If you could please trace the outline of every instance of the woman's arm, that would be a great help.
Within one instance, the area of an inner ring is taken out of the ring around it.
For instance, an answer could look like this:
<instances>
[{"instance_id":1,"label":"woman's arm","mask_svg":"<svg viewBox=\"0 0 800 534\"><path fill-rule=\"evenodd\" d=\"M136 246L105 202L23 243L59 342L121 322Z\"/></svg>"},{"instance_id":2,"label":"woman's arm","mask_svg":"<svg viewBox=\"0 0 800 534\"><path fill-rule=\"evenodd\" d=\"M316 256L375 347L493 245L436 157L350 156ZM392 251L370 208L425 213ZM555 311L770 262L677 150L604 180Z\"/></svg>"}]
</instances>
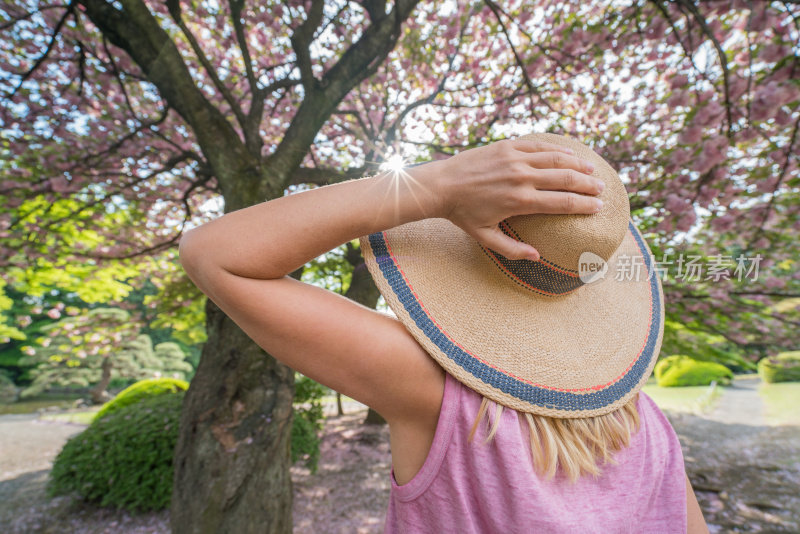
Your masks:
<instances>
[{"instance_id":1,"label":"woman's arm","mask_svg":"<svg viewBox=\"0 0 800 534\"><path fill-rule=\"evenodd\" d=\"M686 489L687 511L687 530L688 534L708 534L709 531L693 489L689 480L688 475L686 475Z\"/></svg>"},{"instance_id":2,"label":"woman's arm","mask_svg":"<svg viewBox=\"0 0 800 534\"><path fill-rule=\"evenodd\" d=\"M506 236L497 227L497 222L515 214L540 212L589 213L597 210L596 199L586 195L600 193L595 180L586 174L586 163L566 154L564 148L516 139L469 150L449 159L414 167L402 174L387 173L310 190L235 211L186 233L180 243L180 260L193 282L270 355L309 377L370 406L387 418L410 412L436 398L429 385L441 378L440 371L398 321L336 294L285 276L321 254L363 235L427 217L447 217L484 244L511 258L529 257L533 249Z\"/></svg>"}]
</instances>

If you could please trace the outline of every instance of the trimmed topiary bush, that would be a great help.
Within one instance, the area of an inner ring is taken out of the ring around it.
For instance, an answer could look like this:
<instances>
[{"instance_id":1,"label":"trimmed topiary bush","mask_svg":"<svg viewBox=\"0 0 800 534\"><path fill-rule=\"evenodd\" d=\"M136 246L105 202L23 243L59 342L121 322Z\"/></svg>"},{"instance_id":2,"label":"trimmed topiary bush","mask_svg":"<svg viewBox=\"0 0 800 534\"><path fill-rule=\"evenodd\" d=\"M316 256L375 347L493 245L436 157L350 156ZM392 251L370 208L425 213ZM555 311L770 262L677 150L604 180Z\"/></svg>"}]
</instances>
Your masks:
<instances>
[{"instance_id":1,"label":"trimmed topiary bush","mask_svg":"<svg viewBox=\"0 0 800 534\"><path fill-rule=\"evenodd\" d=\"M728 385L733 377L733 372L723 365L717 363L697 360L685 355L672 355L657 362L654 372L658 385L664 387L695 386L707 385L714 381L722 385Z\"/></svg>"},{"instance_id":2,"label":"trimmed topiary bush","mask_svg":"<svg viewBox=\"0 0 800 534\"><path fill-rule=\"evenodd\" d=\"M170 393L174 393L187 390L189 386L187 381L171 378L157 378L141 380L135 383L123 390L115 397L104 405L95 415L94 422L124 407L135 403L145 398Z\"/></svg>"},{"instance_id":3,"label":"trimmed topiary bush","mask_svg":"<svg viewBox=\"0 0 800 534\"><path fill-rule=\"evenodd\" d=\"M758 363L757 367L759 376L767 383L772 383L792 381L800 381L800 351L778 353L775 357L766 357L761 359Z\"/></svg>"},{"instance_id":4,"label":"trimmed topiary bush","mask_svg":"<svg viewBox=\"0 0 800 534\"><path fill-rule=\"evenodd\" d=\"M69 439L56 458L48 482L47 492L51 497L76 491L85 501L135 511L152 511L166 509L170 504L173 476L173 456L178 434L184 391L174 394L165 394L142 398L139 402L118 409L93 423L81 433Z\"/></svg>"}]
</instances>

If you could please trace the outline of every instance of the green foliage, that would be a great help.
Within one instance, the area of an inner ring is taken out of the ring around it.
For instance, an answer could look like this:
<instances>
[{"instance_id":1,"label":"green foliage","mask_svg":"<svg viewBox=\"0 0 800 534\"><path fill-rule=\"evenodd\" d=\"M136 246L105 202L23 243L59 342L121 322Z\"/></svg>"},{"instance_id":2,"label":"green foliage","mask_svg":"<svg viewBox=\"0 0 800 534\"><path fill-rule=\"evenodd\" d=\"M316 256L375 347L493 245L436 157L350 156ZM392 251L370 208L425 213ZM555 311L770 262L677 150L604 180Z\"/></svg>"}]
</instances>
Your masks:
<instances>
[{"instance_id":1,"label":"green foliage","mask_svg":"<svg viewBox=\"0 0 800 534\"><path fill-rule=\"evenodd\" d=\"M163 342L155 346L154 351L155 358L162 363L163 367L161 373L170 377L186 380L189 375L194 373L194 369L187 361L187 356L178 344L173 342Z\"/></svg>"},{"instance_id":2,"label":"green foliage","mask_svg":"<svg viewBox=\"0 0 800 534\"><path fill-rule=\"evenodd\" d=\"M800 381L800 351L793 351L780 353L773 357L765 357L758 362L758 373L764 381L770 383Z\"/></svg>"},{"instance_id":3,"label":"green foliage","mask_svg":"<svg viewBox=\"0 0 800 534\"><path fill-rule=\"evenodd\" d=\"M83 432L69 439L55 459L47 489L48 495L53 496L75 492L88 502L135 511L163 510L169 506L173 479L173 455L178 436L180 415L184 396L183 391L173 395L161 395L145 398L136 404L127 406L102 419L96 420Z\"/></svg>"},{"instance_id":4,"label":"green foliage","mask_svg":"<svg viewBox=\"0 0 800 534\"><path fill-rule=\"evenodd\" d=\"M188 390L189 385L186 381L172 378L157 378L155 379L147 379L139 381L120 392L115 398L105 404L97 413L95 417L95 421L107 416L125 407L138 402L146 398Z\"/></svg>"},{"instance_id":5,"label":"green foliage","mask_svg":"<svg viewBox=\"0 0 800 534\"><path fill-rule=\"evenodd\" d=\"M155 310L156 315L149 326L154 329L169 329L171 338L188 346L192 346L204 343L207 338L205 327L205 309L207 298L191 280L178 261L177 250L167 250L158 258L148 258L148 270L158 274L148 280L148 291L142 295L142 304L149 309Z\"/></svg>"},{"instance_id":6,"label":"green foliage","mask_svg":"<svg viewBox=\"0 0 800 534\"><path fill-rule=\"evenodd\" d=\"M8 374L0 370L0 403L5 403L16 402L18 394L17 388L12 379L8 375Z\"/></svg>"},{"instance_id":7,"label":"green foliage","mask_svg":"<svg viewBox=\"0 0 800 534\"><path fill-rule=\"evenodd\" d=\"M733 372L723 365L714 362L700 361L686 355L672 355L657 362L654 373L659 386L666 387L695 386L708 385L713 381L725 385L729 384L733 376Z\"/></svg>"},{"instance_id":8,"label":"green foliage","mask_svg":"<svg viewBox=\"0 0 800 534\"><path fill-rule=\"evenodd\" d=\"M7 282L0 277L0 343L4 343L10 341L11 339L24 340L26 337L23 331L22 331L12 324L8 313L14 306L13 300L7 296L5 288Z\"/></svg>"},{"instance_id":9,"label":"green foliage","mask_svg":"<svg viewBox=\"0 0 800 534\"><path fill-rule=\"evenodd\" d=\"M23 398L34 396L53 387L89 387L101 381L104 362L110 358L112 362L112 369L119 375L143 379L162 367L152 356L140 353L136 344L142 341L136 337L136 326L131 323L129 313L121 308L104 307L89 310L85 313L74 316L67 316L42 328L35 345L22 347L25 357L20 360L19 364L31 366L30 374L33 378L33 382L20 393Z\"/></svg>"},{"instance_id":10,"label":"green foliage","mask_svg":"<svg viewBox=\"0 0 800 534\"><path fill-rule=\"evenodd\" d=\"M342 245L310 261L305 267L301 279L303 281L332 291L344 295L349 287L352 280L353 265L347 259L348 251L354 249L355 245L351 242Z\"/></svg>"},{"instance_id":11,"label":"green foliage","mask_svg":"<svg viewBox=\"0 0 800 534\"><path fill-rule=\"evenodd\" d=\"M306 376L295 373L295 402L291 433L291 459L293 463L303 459L306 466L310 468L312 473L316 472L319 458L319 448L320 442L319 433L322 429L324 416L321 401L322 397L328 393L329 389Z\"/></svg>"},{"instance_id":12,"label":"green foliage","mask_svg":"<svg viewBox=\"0 0 800 534\"><path fill-rule=\"evenodd\" d=\"M742 347L729 342L723 336L710 334L694 324L685 324L675 320L666 319L662 347L662 352L676 354L692 354L692 358L696 360L713 362L721 364L735 371L755 371L755 363L745 359Z\"/></svg>"}]
</instances>

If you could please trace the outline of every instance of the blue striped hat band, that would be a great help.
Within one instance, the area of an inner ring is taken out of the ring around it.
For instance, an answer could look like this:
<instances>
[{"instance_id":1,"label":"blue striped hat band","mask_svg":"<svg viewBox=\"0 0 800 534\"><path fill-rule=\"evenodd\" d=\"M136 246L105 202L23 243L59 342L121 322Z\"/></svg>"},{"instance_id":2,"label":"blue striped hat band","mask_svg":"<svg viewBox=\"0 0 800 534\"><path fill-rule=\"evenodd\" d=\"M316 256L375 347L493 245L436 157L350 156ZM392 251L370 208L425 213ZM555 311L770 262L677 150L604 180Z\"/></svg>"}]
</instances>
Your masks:
<instances>
[{"instance_id":1,"label":"blue striped hat band","mask_svg":"<svg viewBox=\"0 0 800 534\"><path fill-rule=\"evenodd\" d=\"M647 293L648 309L634 310L635 314L644 313L646 328L636 334L636 349L625 355L619 369L610 380L591 381L580 387L563 387L534 380L508 370L474 348L468 347L450 334L448 325L430 310L431 306L420 298L419 288L426 281L409 279L403 264L404 255L395 255L392 250L402 244L401 238L393 242L393 229L360 238L362 253L372 276L389 306L431 356L447 371L463 383L496 402L521 411L565 418L586 417L607 413L621 406L639 390L651 373L660 349L663 332L663 294L659 278L653 273L653 260L645 241L633 223L629 220L628 232L620 249L638 253L643 262L643 271L650 274L637 282L606 279L601 284L618 284L618 306L627 306L625 283L636 284ZM520 279L509 283L518 284L523 281L539 289L570 288L555 273L559 273L560 267L546 264L537 272L533 271L529 262L523 268L517 260L510 260L480 246L484 254L508 269L503 276ZM558 298L574 299L576 305L590 298L597 285L580 283ZM546 303L551 301L540 296L537 301L537 313L547 314ZM622 325L608 324L610 344L615 339L614 330ZM575 335L580 333L552 332L553 336ZM464 318L469 317L470 309L463 309ZM458 281L453 281L453 288L459 287Z\"/></svg>"}]
</instances>

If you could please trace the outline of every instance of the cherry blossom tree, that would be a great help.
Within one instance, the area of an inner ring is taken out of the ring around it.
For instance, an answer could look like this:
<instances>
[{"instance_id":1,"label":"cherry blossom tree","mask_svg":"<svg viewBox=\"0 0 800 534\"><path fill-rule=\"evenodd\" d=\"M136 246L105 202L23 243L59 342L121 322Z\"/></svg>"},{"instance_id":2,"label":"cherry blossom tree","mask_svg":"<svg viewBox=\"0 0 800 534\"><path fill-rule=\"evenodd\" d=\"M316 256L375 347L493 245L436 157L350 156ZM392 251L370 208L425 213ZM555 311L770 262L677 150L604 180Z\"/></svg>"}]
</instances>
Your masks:
<instances>
[{"instance_id":1,"label":"cherry blossom tree","mask_svg":"<svg viewBox=\"0 0 800 534\"><path fill-rule=\"evenodd\" d=\"M619 170L631 196L632 216L647 235L664 273L667 321L664 351L690 346L710 357L736 356L742 361L795 346L798 318L798 166L800 5L793 1L642 0L582 2L406 1L218 1L68 0L63 3L14 2L0 10L2 69L0 244L4 280L19 285L50 277L63 287L79 288L86 277L110 275L122 266L144 277L159 277L159 260L173 251L182 231L218 215L302 189L369 174L393 154L414 161L442 158L473 146L532 131L552 131L577 137L590 144ZM199 368L187 395L177 453L172 522L175 532L215 530L288 532L291 528L288 435L294 373L266 355L209 301L205 303L207 339ZM700 277L685 276L690 261L702 266ZM185 291L174 294L190 300L198 295Z\"/></svg>"},{"instance_id":2,"label":"cherry blossom tree","mask_svg":"<svg viewBox=\"0 0 800 534\"><path fill-rule=\"evenodd\" d=\"M36 345L27 345L22 348L27 357L20 361L21 365L35 366L32 371L33 383L21 392L22 397L36 395L54 386L67 387L71 386L90 387L91 401L100 404L112 399L107 390L114 374L121 377L146 378L153 377L155 370L163 367L163 363L154 358L153 354L131 349L130 345L138 342L136 328L130 321L130 314L124 310L111 308L97 308L80 315L68 315L40 329L42 336L36 339ZM118 353L116 347L123 347Z\"/></svg>"}]
</instances>

